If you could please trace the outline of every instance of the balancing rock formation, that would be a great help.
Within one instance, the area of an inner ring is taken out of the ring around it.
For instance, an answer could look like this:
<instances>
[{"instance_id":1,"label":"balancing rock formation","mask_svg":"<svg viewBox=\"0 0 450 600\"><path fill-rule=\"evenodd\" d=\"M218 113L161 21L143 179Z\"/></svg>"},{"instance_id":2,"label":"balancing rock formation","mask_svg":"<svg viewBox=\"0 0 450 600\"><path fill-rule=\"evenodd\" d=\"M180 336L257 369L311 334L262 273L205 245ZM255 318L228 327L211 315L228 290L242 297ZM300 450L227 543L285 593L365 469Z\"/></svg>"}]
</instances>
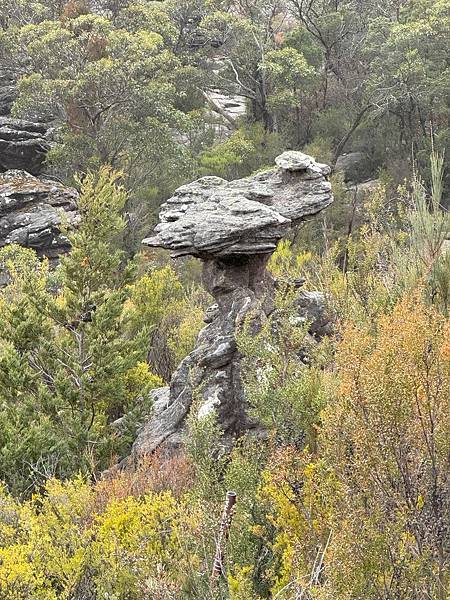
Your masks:
<instances>
[{"instance_id":1,"label":"balancing rock formation","mask_svg":"<svg viewBox=\"0 0 450 600\"><path fill-rule=\"evenodd\" d=\"M132 455L136 457L153 451L159 447L169 450L182 444L186 418L191 408L194 396L199 398L195 405L199 419L215 408L224 436L231 438L255 426L246 414L246 404L240 376L240 358L235 339L236 332L247 316L251 317L251 326L257 329L273 310L274 281L266 270L266 265L278 242L297 225L327 207L333 200L328 176L330 168L299 152L284 152L276 161L277 167L249 178L229 182L217 177L204 177L180 188L161 208L160 222L155 229L155 235L143 241L146 246L168 248L174 257L192 255L203 260L203 284L217 302L207 312L205 320L208 324L200 333L195 348L181 363L172 378L170 386L153 391L154 404L152 418L142 429L133 447Z\"/></svg>"}]
</instances>

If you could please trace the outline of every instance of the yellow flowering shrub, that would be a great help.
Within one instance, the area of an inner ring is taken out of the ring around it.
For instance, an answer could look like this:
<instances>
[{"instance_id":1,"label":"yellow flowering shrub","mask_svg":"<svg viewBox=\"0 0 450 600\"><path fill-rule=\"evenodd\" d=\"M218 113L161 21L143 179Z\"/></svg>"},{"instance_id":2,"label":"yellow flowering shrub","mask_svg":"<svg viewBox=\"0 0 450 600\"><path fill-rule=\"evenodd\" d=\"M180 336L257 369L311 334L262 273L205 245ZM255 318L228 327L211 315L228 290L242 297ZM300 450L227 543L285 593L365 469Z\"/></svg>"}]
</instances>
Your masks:
<instances>
[{"instance_id":1,"label":"yellow flowering shrub","mask_svg":"<svg viewBox=\"0 0 450 600\"><path fill-rule=\"evenodd\" d=\"M176 567L180 551L178 540L179 507L170 493L166 492L158 495L150 493L141 499L132 497L110 502L104 513L97 518L95 539L91 545L92 563L98 574L96 578L97 589L104 594L113 594L120 598L132 593L139 597L150 578L159 578L159 573Z\"/></svg>"},{"instance_id":2,"label":"yellow flowering shrub","mask_svg":"<svg viewBox=\"0 0 450 600\"><path fill-rule=\"evenodd\" d=\"M90 503L94 494L93 490L80 480L64 483L57 480L49 480L45 488L45 493L33 495L30 501L16 505L15 526L15 535L2 543L0 547L0 589L6 598L46 598L67 598L83 571L85 550L88 545L91 534L89 529L90 513ZM4 490L0 501L2 505L12 502ZM1 519L3 527L8 516L2 510Z\"/></svg>"},{"instance_id":3,"label":"yellow flowering shrub","mask_svg":"<svg viewBox=\"0 0 450 600\"><path fill-rule=\"evenodd\" d=\"M168 320L174 321L168 332L168 347L174 357L174 362L177 364L193 350L199 331L205 326L204 317L204 308L187 300L178 304L174 309L172 313L168 315Z\"/></svg>"},{"instance_id":4,"label":"yellow flowering shrub","mask_svg":"<svg viewBox=\"0 0 450 600\"><path fill-rule=\"evenodd\" d=\"M272 456L267 469L263 474L263 483L260 494L267 502L269 519L276 531L272 549L278 559L276 565L269 574L273 583L272 592L282 598L291 598L291 595L283 595L283 590L292 593L306 590L321 570L321 564L329 542L333 518L331 498L339 493L339 487L331 469L321 460L313 461L312 455L306 450L300 451L292 447L287 447L276 451Z\"/></svg>"},{"instance_id":5,"label":"yellow flowering shrub","mask_svg":"<svg viewBox=\"0 0 450 600\"><path fill-rule=\"evenodd\" d=\"M130 402L134 401L139 394L146 394L151 390L163 386L164 384L163 380L158 376L151 372L148 363L144 362L139 362L125 373L125 377L127 392L127 397Z\"/></svg>"},{"instance_id":6,"label":"yellow flowering shrub","mask_svg":"<svg viewBox=\"0 0 450 600\"><path fill-rule=\"evenodd\" d=\"M67 482L49 480L42 492L22 504L16 503L3 488L0 498L0 598L7 600L59 600L84 597L82 590L87 590L96 597L120 599L163 598L178 598L189 570L186 565L199 565L195 555L187 550L190 532L196 528L195 515L189 513L181 500L176 500L170 492L153 493L149 491L141 496L109 497L105 504L96 495L105 493L105 485L92 486L80 479Z\"/></svg>"},{"instance_id":7,"label":"yellow flowering shrub","mask_svg":"<svg viewBox=\"0 0 450 600\"><path fill-rule=\"evenodd\" d=\"M423 302L418 294L399 301L390 314L382 315L370 326L349 324L343 332L336 356L335 382L330 386L329 401L323 412L316 455L311 456L307 451L291 448L276 450L263 475L262 495L268 503L268 513L275 530L272 548L276 561L269 572L277 598L291 600L301 594L316 600L390 599L415 600L429 598L444 600L449 576L447 525L450 505L448 495L450 408L449 320Z\"/></svg>"},{"instance_id":8,"label":"yellow flowering shrub","mask_svg":"<svg viewBox=\"0 0 450 600\"><path fill-rule=\"evenodd\" d=\"M282 240L278 243L276 251L271 256L268 265L268 269L275 277L288 280L299 278L304 275L306 266L312 261L313 257L312 252L295 253L291 240Z\"/></svg>"},{"instance_id":9,"label":"yellow flowering shrub","mask_svg":"<svg viewBox=\"0 0 450 600\"><path fill-rule=\"evenodd\" d=\"M133 325L138 328L140 322L144 322L151 327L157 326L171 306L183 297L183 288L174 270L168 265L160 269L156 269L150 273L140 278L136 283L131 286L131 294L126 306L127 315Z\"/></svg>"},{"instance_id":10,"label":"yellow flowering shrub","mask_svg":"<svg viewBox=\"0 0 450 600\"><path fill-rule=\"evenodd\" d=\"M313 444L287 443L275 428L265 444L259 437L241 440L227 457L219 458L211 450L220 437L216 426L190 432L191 455L153 456L134 469L90 485L80 477L69 481L50 480L28 500L19 502L0 487L0 600L191 600L259 600L263 598L323 600L425 600L444 600L448 581L447 537L450 407L450 320L422 301L419 293L396 304L391 312L376 318L349 323L341 332L332 368L326 361L304 369L314 376L314 389L324 402L318 407ZM236 490L238 498L229 538L224 542L226 575L211 587L210 576L225 490ZM296 388L288 401L296 414L303 410L308 399ZM128 375L141 381L149 375L148 367L139 365ZM266 389L273 396L275 387Z\"/></svg>"},{"instance_id":11,"label":"yellow flowering shrub","mask_svg":"<svg viewBox=\"0 0 450 600\"><path fill-rule=\"evenodd\" d=\"M321 434L322 452L332 465L344 489L337 515L342 518L335 527L330 546L328 588L341 592L343 598L352 598L361 594L366 598L378 597L383 586L388 586L392 594L402 598L443 597L448 567L445 558L445 532L449 506L447 490L449 466L450 394L450 361L445 349L448 344L448 321L433 308L425 305L417 294L398 303L391 314L380 316L375 328L349 325L344 333L337 356L337 368L340 386L335 398L324 411L324 426Z\"/></svg>"}]
</instances>

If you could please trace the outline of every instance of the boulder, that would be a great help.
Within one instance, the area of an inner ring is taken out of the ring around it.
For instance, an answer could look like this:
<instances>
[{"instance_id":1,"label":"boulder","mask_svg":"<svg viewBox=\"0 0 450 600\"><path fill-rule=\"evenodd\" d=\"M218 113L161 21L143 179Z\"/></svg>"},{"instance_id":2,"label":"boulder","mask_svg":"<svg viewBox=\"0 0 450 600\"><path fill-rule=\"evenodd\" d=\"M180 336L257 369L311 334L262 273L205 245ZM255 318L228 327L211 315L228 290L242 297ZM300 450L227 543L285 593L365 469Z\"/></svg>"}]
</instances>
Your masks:
<instances>
[{"instance_id":1,"label":"boulder","mask_svg":"<svg viewBox=\"0 0 450 600\"><path fill-rule=\"evenodd\" d=\"M190 254L203 260L203 285L216 301L205 317L207 324L200 332L194 349L181 363L173 375L169 387L153 392L155 404L153 415L143 427L132 449L132 460L160 448L169 452L182 444L187 417L192 409L196 411L194 418L202 418L215 411L226 442L245 432L260 427L247 415L247 406L240 374L241 356L237 347L236 334L244 322L248 322L251 331L257 331L274 309L274 281L266 269L266 265L279 240L288 234L295 226L326 208L333 200L328 176L330 168L301 153L287 152L277 158L275 168L248 178L230 182L216 177L206 177L182 187L161 207L160 220L153 235L143 241L145 245L169 249L175 257ZM306 306L304 319L315 320L315 315L322 315L319 298L313 297L303 301ZM318 324L317 335L324 329Z\"/></svg>"},{"instance_id":2,"label":"boulder","mask_svg":"<svg viewBox=\"0 0 450 600\"><path fill-rule=\"evenodd\" d=\"M14 243L27 247L35 249L40 256L46 256L52 259L57 258L60 254L68 251L70 247L68 240L60 231L60 227L64 214L64 219L70 225L74 225L78 221L77 204L77 193L75 189L66 187L59 183L49 179L34 176L24 171L16 170L11 170L0 174L0 247Z\"/></svg>"},{"instance_id":3,"label":"boulder","mask_svg":"<svg viewBox=\"0 0 450 600\"><path fill-rule=\"evenodd\" d=\"M373 174L374 166L368 155L363 152L349 152L338 157L335 166L335 170L343 172L345 181L348 182L360 183L370 178Z\"/></svg>"},{"instance_id":4,"label":"boulder","mask_svg":"<svg viewBox=\"0 0 450 600\"><path fill-rule=\"evenodd\" d=\"M359 183L349 185L347 189L352 195L356 194L358 199L362 200L374 192L380 185L380 179L369 179L369 180Z\"/></svg>"},{"instance_id":5,"label":"boulder","mask_svg":"<svg viewBox=\"0 0 450 600\"><path fill-rule=\"evenodd\" d=\"M14 119L8 116L0 117L0 171L4 171L14 169L25 170L34 175L40 174L47 153L50 148L50 144L48 138L50 131L47 125L18 119Z\"/></svg>"},{"instance_id":6,"label":"boulder","mask_svg":"<svg viewBox=\"0 0 450 600\"><path fill-rule=\"evenodd\" d=\"M299 315L299 322L308 322L309 326L309 333L315 338L320 339L333 333L332 320L327 310L325 297L323 293L316 291L312 291L302 290L298 295L294 303L298 307Z\"/></svg>"},{"instance_id":7,"label":"boulder","mask_svg":"<svg viewBox=\"0 0 450 600\"><path fill-rule=\"evenodd\" d=\"M245 97L238 95L231 95L223 94L219 89L212 89L204 93L207 99L216 112L224 117L226 123L233 122L246 115L246 105L247 101Z\"/></svg>"}]
</instances>

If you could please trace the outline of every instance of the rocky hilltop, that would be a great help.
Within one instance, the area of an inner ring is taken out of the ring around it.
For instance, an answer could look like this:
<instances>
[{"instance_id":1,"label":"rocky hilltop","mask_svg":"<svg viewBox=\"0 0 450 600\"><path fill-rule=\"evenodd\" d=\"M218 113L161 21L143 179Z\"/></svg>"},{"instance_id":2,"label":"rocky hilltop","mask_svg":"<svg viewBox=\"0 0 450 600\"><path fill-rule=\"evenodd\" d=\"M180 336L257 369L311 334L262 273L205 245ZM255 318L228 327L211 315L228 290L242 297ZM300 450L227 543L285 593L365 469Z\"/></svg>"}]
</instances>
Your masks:
<instances>
[{"instance_id":1,"label":"rocky hilltop","mask_svg":"<svg viewBox=\"0 0 450 600\"><path fill-rule=\"evenodd\" d=\"M274 281L266 269L266 265L278 242L300 223L326 208L333 200L329 178L330 168L299 152L286 152L276 159L276 167L252 177L230 182L216 177L206 177L182 187L161 207L160 220L153 235L142 242L147 246L167 248L173 256L192 255L203 260L203 284L217 302L207 311L206 326L200 333L195 348L181 363L172 378L170 386L153 392L154 406L152 418L143 428L133 447L134 457L151 452L160 447L170 450L182 444L186 419L193 404L193 397L199 395L199 401L195 405L199 417L207 414L214 408L226 437L231 438L257 425L248 419L240 374L240 358L236 342L236 332L247 317L251 316L251 327L258 328L273 311ZM299 306L303 314L315 321L316 332L321 322L323 306L316 294L303 294Z\"/></svg>"}]
</instances>

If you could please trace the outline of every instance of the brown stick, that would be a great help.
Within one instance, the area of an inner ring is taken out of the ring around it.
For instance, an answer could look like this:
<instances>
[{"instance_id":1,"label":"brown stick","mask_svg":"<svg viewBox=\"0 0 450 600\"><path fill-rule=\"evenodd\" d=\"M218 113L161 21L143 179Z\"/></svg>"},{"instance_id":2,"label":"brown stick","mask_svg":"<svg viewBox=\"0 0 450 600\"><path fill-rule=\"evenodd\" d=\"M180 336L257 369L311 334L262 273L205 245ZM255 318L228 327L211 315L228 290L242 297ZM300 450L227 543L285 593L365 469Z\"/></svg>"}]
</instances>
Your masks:
<instances>
[{"instance_id":1,"label":"brown stick","mask_svg":"<svg viewBox=\"0 0 450 600\"><path fill-rule=\"evenodd\" d=\"M222 515L220 528L216 544L216 550L211 577L211 586L214 587L218 577L225 574L223 562L224 560L224 551L223 544L228 539L229 531L234 513L233 509L236 503L237 495L234 491L227 491L225 503Z\"/></svg>"}]
</instances>

